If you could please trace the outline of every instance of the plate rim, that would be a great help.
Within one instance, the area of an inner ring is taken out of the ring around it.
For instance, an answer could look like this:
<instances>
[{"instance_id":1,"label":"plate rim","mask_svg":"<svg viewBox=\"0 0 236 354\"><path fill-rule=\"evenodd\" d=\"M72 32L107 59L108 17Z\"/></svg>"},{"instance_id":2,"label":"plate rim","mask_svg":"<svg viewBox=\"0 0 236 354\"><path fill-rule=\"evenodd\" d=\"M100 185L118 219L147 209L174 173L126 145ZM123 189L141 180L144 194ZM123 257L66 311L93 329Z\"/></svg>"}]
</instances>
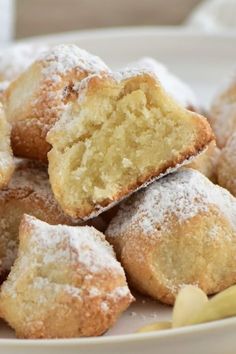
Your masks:
<instances>
[{"instance_id":1,"label":"plate rim","mask_svg":"<svg viewBox=\"0 0 236 354\"><path fill-rule=\"evenodd\" d=\"M2 344L13 347L16 346L30 346L34 345L47 346L53 346L57 344L69 346L108 344L113 343L130 343L140 341L144 341L153 339L164 338L168 339L169 338L174 339L172 338L183 336L188 336L201 333L207 333L223 328L226 330L230 327L236 325L236 316L228 318L215 321L183 327L177 328L173 328L160 331L156 331L144 333L135 333L105 336L88 337L70 338L39 339L29 339L7 338L0 338L0 346Z\"/></svg>"},{"instance_id":2,"label":"plate rim","mask_svg":"<svg viewBox=\"0 0 236 354\"><path fill-rule=\"evenodd\" d=\"M48 34L44 35L21 38L9 43L9 45L13 45L16 43L20 43L41 42L42 40L49 41L58 41L58 37L61 37L62 39L69 40L75 38L79 40L85 39L108 38L114 38L127 36L148 35L157 35L162 37L167 36L179 37L180 36L189 37L189 38L193 37L198 38L196 37L227 39L236 39L236 30L214 31L206 31L201 29L197 29L185 26L123 26L121 27L115 27L99 28L80 30L70 31L55 33Z\"/></svg>"}]
</instances>

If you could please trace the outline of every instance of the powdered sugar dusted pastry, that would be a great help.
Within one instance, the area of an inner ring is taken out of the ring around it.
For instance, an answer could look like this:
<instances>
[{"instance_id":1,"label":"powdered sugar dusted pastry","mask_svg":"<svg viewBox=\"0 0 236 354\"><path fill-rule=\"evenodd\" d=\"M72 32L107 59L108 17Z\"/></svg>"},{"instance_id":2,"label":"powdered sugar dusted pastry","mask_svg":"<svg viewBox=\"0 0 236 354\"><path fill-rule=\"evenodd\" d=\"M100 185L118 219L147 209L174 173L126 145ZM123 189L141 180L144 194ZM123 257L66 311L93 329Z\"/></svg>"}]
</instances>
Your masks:
<instances>
[{"instance_id":1,"label":"powdered sugar dusted pastry","mask_svg":"<svg viewBox=\"0 0 236 354\"><path fill-rule=\"evenodd\" d=\"M227 188L235 197L236 195L236 131L228 140L225 146L222 150L219 159L217 171L218 182L220 186Z\"/></svg>"},{"instance_id":2,"label":"powdered sugar dusted pastry","mask_svg":"<svg viewBox=\"0 0 236 354\"><path fill-rule=\"evenodd\" d=\"M48 46L41 44L35 45L23 43L19 43L10 46L0 52L0 101L2 100L4 91L6 90L9 85L11 81L15 80L27 67L31 65L34 60L44 51L48 49Z\"/></svg>"},{"instance_id":3,"label":"powdered sugar dusted pastry","mask_svg":"<svg viewBox=\"0 0 236 354\"><path fill-rule=\"evenodd\" d=\"M209 117L210 123L214 131L216 138L217 144L221 149L225 146L228 139L235 130L236 132L236 73L233 78L225 88L217 95L213 101L210 112Z\"/></svg>"},{"instance_id":4,"label":"powdered sugar dusted pastry","mask_svg":"<svg viewBox=\"0 0 236 354\"><path fill-rule=\"evenodd\" d=\"M30 65L31 65L34 60L36 60L39 55L49 47L44 44L40 44L34 45L36 44L19 43L10 46L0 52L0 82L7 81L9 82L13 80L18 76Z\"/></svg>"},{"instance_id":5,"label":"powdered sugar dusted pastry","mask_svg":"<svg viewBox=\"0 0 236 354\"><path fill-rule=\"evenodd\" d=\"M48 131L53 125L63 109L65 103L69 101L75 94L73 86L81 80L91 74L109 71L107 67L100 58L94 56L72 44L55 46L44 54L37 60L15 81L8 88L5 93L5 104L7 117L12 125L12 145L15 156L26 157L46 161L50 145L44 140Z\"/></svg>"},{"instance_id":6,"label":"powdered sugar dusted pastry","mask_svg":"<svg viewBox=\"0 0 236 354\"><path fill-rule=\"evenodd\" d=\"M5 115L2 106L0 102L0 189L6 185L10 179L14 170L14 166L13 157L10 145L10 127L5 118Z\"/></svg>"},{"instance_id":7,"label":"powdered sugar dusted pastry","mask_svg":"<svg viewBox=\"0 0 236 354\"><path fill-rule=\"evenodd\" d=\"M214 184L197 171L186 168L160 179L144 190L137 193L120 206L120 209L110 224L106 232L107 238L114 248L125 270L131 284L142 292L168 304L173 304L179 289L185 284L196 284L208 294L213 294L226 288L236 282L235 262L236 242L236 199L224 189Z\"/></svg>"},{"instance_id":8,"label":"powdered sugar dusted pastry","mask_svg":"<svg viewBox=\"0 0 236 354\"><path fill-rule=\"evenodd\" d=\"M41 164L26 160L20 160L16 162L16 166L14 174L7 187L0 190L0 279L2 280L9 271L16 256L18 245L18 230L21 218L25 212L52 224L58 224L58 223L71 225L80 223L76 220L75 220L65 214L56 201L52 193L50 186L46 167Z\"/></svg>"},{"instance_id":9,"label":"powdered sugar dusted pastry","mask_svg":"<svg viewBox=\"0 0 236 354\"><path fill-rule=\"evenodd\" d=\"M196 111L200 110L197 103L197 100L194 93L190 87L176 76L168 70L166 66L152 58L148 57L144 57L139 60L135 62L128 64L126 67L131 69L134 68L148 70L153 72L157 77L160 82L163 86L166 91L179 103L190 110Z\"/></svg>"},{"instance_id":10,"label":"powdered sugar dusted pastry","mask_svg":"<svg viewBox=\"0 0 236 354\"><path fill-rule=\"evenodd\" d=\"M47 168L43 164L25 159L16 161L16 168L13 176L7 187L3 188L0 192L0 280L3 280L9 271L16 256L18 245L18 230L21 219L25 212L51 224L57 224L80 225L85 224L80 220L74 219L64 213L59 205L56 201L52 193L48 177ZM90 220L87 224L96 227L99 231L104 231L107 225L101 216Z\"/></svg>"},{"instance_id":11,"label":"powdered sugar dusted pastry","mask_svg":"<svg viewBox=\"0 0 236 354\"><path fill-rule=\"evenodd\" d=\"M112 247L107 243L103 234L91 227L73 227L58 225L52 226L25 214L20 226L20 243L18 257L6 281L1 288L0 299L0 310L2 317L15 329L17 337L26 338L63 338L100 335L109 329L114 324L118 317L129 305L133 299L126 282L124 271L115 257Z\"/></svg>"},{"instance_id":12,"label":"powdered sugar dusted pastry","mask_svg":"<svg viewBox=\"0 0 236 354\"><path fill-rule=\"evenodd\" d=\"M100 213L104 208L108 208L137 189L182 163L187 159L201 151L209 144L213 137L210 127L205 118L195 113L187 111L170 98L152 73L141 71L132 71L110 75L94 75L82 81L78 88L78 99L69 104L60 119L47 135L47 140L52 146L52 150L48 153L50 182L56 198L64 210L73 217L87 218Z\"/></svg>"},{"instance_id":13,"label":"powdered sugar dusted pastry","mask_svg":"<svg viewBox=\"0 0 236 354\"><path fill-rule=\"evenodd\" d=\"M189 167L195 169L199 171L212 181L214 183L218 182L217 181L217 167L218 161L220 154L220 149L216 146L215 142L212 142L207 149L193 160L190 164L186 165L186 167Z\"/></svg>"}]
</instances>

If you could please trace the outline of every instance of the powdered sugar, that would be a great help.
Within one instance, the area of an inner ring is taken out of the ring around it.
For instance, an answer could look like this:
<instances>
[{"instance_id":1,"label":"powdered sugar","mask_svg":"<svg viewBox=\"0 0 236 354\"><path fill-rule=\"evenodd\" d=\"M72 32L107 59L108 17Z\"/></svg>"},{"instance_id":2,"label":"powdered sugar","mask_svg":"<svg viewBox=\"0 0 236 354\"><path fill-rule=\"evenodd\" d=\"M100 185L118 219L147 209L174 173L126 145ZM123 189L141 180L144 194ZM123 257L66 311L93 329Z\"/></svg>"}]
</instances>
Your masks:
<instances>
[{"instance_id":1,"label":"powdered sugar","mask_svg":"<svg viewBox=\"0 0 236 354\"><path fill-rule=\"evenodd\" d=\"M6 80L1 82L0 83L0 94L4 91L6 90L10 83L10 82Z\"/></svg>"},{"instance_id":2,"label":"powdered sugar","mask_svg":"<svg viewBox=\"0 0 236 354\"><path fill-rule=\"evenodd\" d=\"M15 159L15 163L16 167L13 176L8 184L8 186L0 191L0 201L3 201L10 196L14 195L14 200L30 197L30 196L35 200L41 200L45 209L47 209L49 215L52 213L57 219L69 224L77 224L79 223L78 219L74 219L66 215L61 208L55 199L50 185L49 180L47 169L44 165L33 161L27 160ZM32 209L33 211L33 204Z\"/></svg>"},{"instance_id":3,"label":"powdered sugar","mask_svg":"<svg viewBox=\"0 0 236 354\"><path fill-rule=\"evenodd\" d=\"M48 196L52 193L51 191L46 168L39 164L31 162L27 160L15 159L16 168L15 171L14 176L10 181L8 185L8 190L11 189L19 190L21 189L28 188L32 191L42 194L42 193ZM5 195L0 193L0 199Z\"/></svg>"},{"instance_id":4,"label":"powdered sugar","mask_svg":"<svg viewBox=\"0 0 236 354\"><path fill-rule=\"evenodd\" d=\"M39 58L40 61L45 63L44 64L43 74L47 77L49 76L52 80L56 82L60 80L60 76L65 74L73 69L86 72L89 74L93 74L109 70L105 63L98 57L91 54L86 51L81 49L74 44L62 44L57 46L56 46L46 53Z\"/></svg>"},{"instance_id":5,"label":"powdered sugar","mask_svg":"<svg viewBox=\"0 0 236 354\"><path fill-rule=\"evenodd\" d=\"M113 290L112 292L108 293L108 297L112 297L118 299L116 298L120 298L128 296L130 292L129 291L128 287L126 286L121 286L123 287L118 287Z\"/></svg>"},{"instance_id":6,"label":"powdered sugar","mask_svg":"<svg viewBox=\"0 0 236 354\"><path fill-rule=\"evenodd\" d=\"M55 224L59 222L69 224L78 224L79 221L70 217L65 214L55 199L52 192L49 181L47 172L47 168L43 165L32 161L16 159L16 168L13 176L7 186L1 189L0 194L0 209L1 213L0 226L0 242L1 244L0 267L1 272L9 271L16 257L18 246L18 229L21 218L25 211L29 212ZM0 175L1 173L1 160L2 154L0 151Z\"/></svg>"},{"instance_id":7,"label":"powdered sugar","mask_svg":"<svg viewBox=\"0 0 236 354\"><path fill-rule=\"evenodd\" d=\"M154 76L156 80L160 81L166 91L178 102L185 107L190 108L198 109L197 100L191 88L177 77L170 73L166 67L162 64L158 62L151 58L143 58L138 61L133 63L128 64L127 66L119 71L109 72L110 78L111 78L118 82L132 78L132 77L147 74ZM78 102L81 103L85 98L89 83L93 79L94 75L99 76L100 73L95 73L92 75L75 84L74 89L79 93L78 98Z\"/></svg>"},{"instance_id":8,"label":"powdered sugar","mask_svg":"<svg viewBox=\"0 0 236 354\"><path fill-rule=\"evenodd\" d=\"M217 225L213 225L213 227L209 230L208 235L209 236L211 240L215 240L221 233L221 231L219 227L219 225L215 224Z\"/></svg>"},{"instance_id":9,"label":"powdered sugar","mask_svg":"<svg viewBox=\"0 0 236 354\"><path fill-rule=\"evenodd\" d=\"M10 81L14 79L28 67L40 54L49 47L45 45L33 45L24 43L26 44L16 44L6 49L1 51L0 56L0 81L6 81L4 80Z\"/></svg>"},{"instance_id":10,"label":"powdered sugar","mask_svg":"<svg viewBox=\"0 0 236 354\"><path fill-rule=\"evenodd\" d=\"M101 309L103 312L107 312L109 309L109 304L108 306L107 302L103 301L101 304Z\"/></svg>"},{"instance_id":11,"label":"powdered sugar","mask_svg":"<svg viewBox=\"0 0 236 354\"><path fill-rule=\"evenodd\" d=\"M2 294L10 299L11 305L19 306L21 312L27 311L27 316L24 317L24 324L28 323L31 326L39 320L44 322L50 312L56 310L58 321L63 321L71 311L75 311L78 316L78 324L84 324L84 318L91 319L94 323L94 315L102 320L104 315L110 317L123 311L133 299L126 283L123 269L116 259L112 248L106 241L103 235L91 227L71 227L59 225L52 226L25 214L20 231L20 246L18 254L18 260L15 264L7 280L2 287ZM22 286L20 280L22 275L24 279ZM92 257L83 256L89 253ZM80 322L80 315L83 320Z\"/></svg>"},{"instance_id":12,"label":"powdered sugar","mask_svg":"<svg viewBox=\"0 0 236 354\"><path fill-rule=\"evenodd\" d=\"M29 216L25 217L33 229L31 237L32 252L44 254L43 261L44 263L59 262L71 262L77 264L79 264L92 273L98 273L108 269L123 274L123 270L116 259L112 248L105 240L104 236L92 227L85 226L83 227L73 227L61 225L53 226Z\"/></svg>"},{"instance_id":13,"label":"powdered sugar","mask_svg":"<svg viewBox=\"0 0 236 354\"><path fill-rule=\"evenodd\" d=\"M35 121L31 119L28 120L30 125L37 126L42 132L42 136L46 136L47 132L53 127L58 118L66 108L68 103L75 94L75 90L74 86L77 86L81 80L88 76L109 71L109 69L103 61L98 57L91 54L86 51L81 49L76 44L61 44L52 48L47 52L41 55L37 62L41 67L41 76L38 89L39 93L32 101L32 116L37 117ZM50 117L50 119L46 118L44 117Z\"/></svg>"},{"instance_id":14,"label":"powdered sugar","mask_svg":"<svg viewBox=\"0 0 236 354\"><path fill-rule=\"evenodd\" d=\"M121 235L129 229L133 227L139 228L147 234L152 235L158 229L166 231L170 227L169 218L174 216L179 223L186 221L201 212L207 212L210 206L214 206L218 208L231 223L232 227L236 230L236 200L225 190L213 184L197 171L189 169L183 169L164 178L154 183L144 190L138 193L121 206L120 210L108 228L107 233L110 237Z\"/></svg>"},{"instance_id":15,"label":"powdered sugar","mask_svg":"<svg viewBox=\"0 0 236 354\"><path fill-rule=\"evenodd\" d=\"M92 297L96 297L100 295L101 295L101 291L96 287L92 286L94 287L91 287L89 291L89 295Z\"/></svg>"},{"instance_id":16,"label":"powdered sugar","mask_svg":"<svg viewBox=\"0 0 236 354\"><path fill-rule=\"evenodd\" d=\"M74 227L59 225L53 226L39 220L29 215L25 215L23 221L22 227L27 229L26 244L23 249L20 246L18 257L19 259L18 266L25 270L34 269L35 276L32 278L30 286L38 292L39 296L37 301L41 303L49 301L47 298L48 290L52 296L63 293L73 297L81 299L85 296L89 298L101 297L101 310L105 312L109 310L109 304L117 301L123 298L132 298L128 287L125 283L125 277L124 272L120 264L116 259L112 248L105 239L104 235L99 232L92 227ZM113 275L116 276L121 276L121 282L114 286L112 290L104 293L103 287L99 288L100 283L95 283L94 279L100 279L100 282L109 282ZM5 290L15 298L16 294L17 273L11 274L11 281L5 285ZM57 283L57 278L62 279L64 270L69 283L59 281ZM74 285L71 279L78 279L78 284Z\"/></svg>"},{"instance_id":17,"label":"powdered sugar","mask_svg":"<svg viewBox=\"0 0 236 354\"><path fill-rule=\"evenodd\" d=\"M135 62L131 63L126 66L126 69L135 69L147 71L153 73L163 86L168 93L181 104L186 107L197 107L197 101L195 96L193 92L190 87L189 87L182 81L177 77L168 71L168 69L162 64L156 61L154 58L145 57Z\"/></svg>"}]
</instances>

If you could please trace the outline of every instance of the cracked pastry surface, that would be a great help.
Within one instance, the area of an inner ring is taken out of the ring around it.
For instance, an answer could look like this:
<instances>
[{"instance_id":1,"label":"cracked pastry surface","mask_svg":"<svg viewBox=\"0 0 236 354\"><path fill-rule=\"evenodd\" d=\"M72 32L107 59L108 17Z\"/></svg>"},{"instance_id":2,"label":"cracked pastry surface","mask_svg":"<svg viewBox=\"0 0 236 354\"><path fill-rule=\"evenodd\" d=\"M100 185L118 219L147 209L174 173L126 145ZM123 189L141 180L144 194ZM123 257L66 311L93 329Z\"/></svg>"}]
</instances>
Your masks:
<instances>
[{"instance_id":1,"label":"cracked pastry surface","mask_svg":"<svg viewBox=\"0 0 236 354\"><path fill-rule=\"evenodd\" d=\"M48 155L50 180L55 197L66 212L73 217L88 218L100 213L104 208L108 208L137 189L202 151L213 139L212 131L205 118L197 114L186 110L177 104L164 90L153 73L145 72L139 70L115 74L99 75L93 75L82 81L78 86L78 98L69 104L61 117L47 135L47 141L53 146Z\"/></svg>"},{"instance_id":2,"label":"cracked pastry surface","mask_svg":"<svg viewBox=\"0 0 236 354\"><path fill-rule=\"evenodd\" d=\"M101 335L113 325L119 316L129 305L134 300L127 285L124 272L120 264L116 259L112 248L105 239L104 235L92 227L75 227L59 225L52 226L33 217L25 215L22 220L19 233L20 243L18 257L7 279L2 286L0 294L0 311L2 316L16 332L17 336L21 338L66 338Z\"/></svg>"},{"instance_id":3,"label":"cracked pastry surface","mask_svg":"<svg viewBox=\"0 0 236 354\"><path fill-rule=\"evenodd\" d=\"M180 288L187 283L199 286L207 294L214 294L228 287L236 282L235 262L236 242L236 199L226 190L212 183L198 171L184 168L155 182L144 190L137 193L120 205L117 213L111 222L106 232L107 240L113 245L117 255L126 272L129 282L139 291L167 304L173 304Z\"/></svg>"},{"instance_id":4,"label":"cracked pastry surface","mask_svg":"<svg viewBox=\"0 0 236 354\"><path fill-rule=\"evenodd\" d=\"M13 173L14 169L14 165L13 156L10 144L10 127L6 120L2 105L0 104L0 189L7 185Z\"/></svg>"},{"instance_id":5,"label":"cracked pastry surface","mask_svg":"<svg viewBox=\"0 0 236 354\"><path fill-rule=\"evenodd\" d=\"M47 143L45 138L47 133L54 124L64 107L65 103L69 101L75 93L73 88L74 84L91 74L105 72L109 70L102 60L73 44L57 45L44 53L8 87L4 94L4 102L7 118L12 123L12 145L15 156L35 159L43 161L47 161L47 153L50 149L50 145Z\"/></svg>"}]
</instances>

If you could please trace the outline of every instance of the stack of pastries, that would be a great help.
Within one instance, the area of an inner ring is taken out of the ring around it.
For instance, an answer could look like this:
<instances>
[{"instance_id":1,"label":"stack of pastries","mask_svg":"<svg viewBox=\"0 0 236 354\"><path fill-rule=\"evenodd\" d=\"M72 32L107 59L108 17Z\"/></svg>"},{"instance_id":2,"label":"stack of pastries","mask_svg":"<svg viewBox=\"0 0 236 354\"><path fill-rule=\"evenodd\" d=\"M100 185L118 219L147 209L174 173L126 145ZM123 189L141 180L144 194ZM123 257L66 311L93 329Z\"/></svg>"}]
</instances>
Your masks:
<instances>
[{"instance_id":1,"label":"stack of pastries","mask_svg":"<svg viewBox=\"0 0 236 354\"><path fill-rule=\"evenodd\" d=\"M232 84L213 103L208 120L200 114L201 110L191 89L164 66L150 58L144 58L115 73L99 58L71 43L48 48L28 49L25 61L22 66L22 48L14 48L11 62L5 65L10 50L0 58L0 138L0 276L2 284L0 291L0 315L15 331L19 338L63 338L100 335L107 331L134 299L129 287L164 303L172 305L181 287L187 283L201 287L207 294L214 294L235 283L234 259L236 250L236 184L236 160L232 157L236 143L236 83ZM220 131L222 119L226 119L228 128Z\"/></svg>"}]
</instances>

